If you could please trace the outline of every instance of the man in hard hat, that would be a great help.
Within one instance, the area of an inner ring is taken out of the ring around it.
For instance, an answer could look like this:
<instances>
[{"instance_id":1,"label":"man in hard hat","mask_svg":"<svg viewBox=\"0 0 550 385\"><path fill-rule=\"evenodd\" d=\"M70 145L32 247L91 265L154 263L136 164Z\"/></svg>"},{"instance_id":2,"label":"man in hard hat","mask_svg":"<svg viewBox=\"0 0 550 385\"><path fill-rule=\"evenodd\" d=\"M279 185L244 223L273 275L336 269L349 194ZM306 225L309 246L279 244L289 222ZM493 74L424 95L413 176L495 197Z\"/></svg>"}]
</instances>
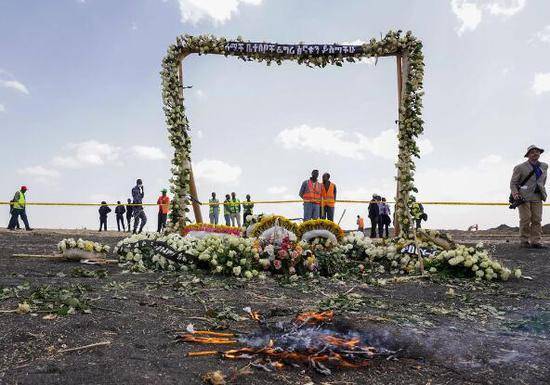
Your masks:
<instances>
[{"instance_id":1,"label":"man in hard hat","mask_svg":"<svg viewBox=\"0 0 550 385\"><path fill-rule=\"evenodd\" d=\"M547 198L547 193L545 187L547 176L548 164L539 161L540 155L545 151L540 147L531 144L528 148L524 156L528 160L514 167L512 177L510 183L510 189L513 200L511 208L518 208L520 221L519 225L520 239L520 246L538 249L548 248L542 244L542 226L541 226L543 207L543 203Z\"/></svg>"},{"instance_id":2,"label":"man in hard hat","mask_svg":"<svg viewBox=\"0 0 550 385\"><path fill-rule=\"evenodd\" d=\"M167 189L162 189L161 192L162 195L158 198L157 203L159 206L158 219L158 223L157 232L161 232L166 227L167 217L169 212L170 200L167 194Z\"/></svg>"},{"instance_id":3,"label":"man in hard hat","mask_svg":"<svg viewBox=\"0 0 550 385\"><path fill-rule=\"evenodd\" d=\"M12 212L8 227L9 230L14 230L18 222L18 218L21 217L27 231L31 231L32 229L29 225L28 219L26 213L26 201L25 194L27 190L28 190L26 186L21 186L20 190L16 192L12 201Z\"/></svg>"}]
</instances>

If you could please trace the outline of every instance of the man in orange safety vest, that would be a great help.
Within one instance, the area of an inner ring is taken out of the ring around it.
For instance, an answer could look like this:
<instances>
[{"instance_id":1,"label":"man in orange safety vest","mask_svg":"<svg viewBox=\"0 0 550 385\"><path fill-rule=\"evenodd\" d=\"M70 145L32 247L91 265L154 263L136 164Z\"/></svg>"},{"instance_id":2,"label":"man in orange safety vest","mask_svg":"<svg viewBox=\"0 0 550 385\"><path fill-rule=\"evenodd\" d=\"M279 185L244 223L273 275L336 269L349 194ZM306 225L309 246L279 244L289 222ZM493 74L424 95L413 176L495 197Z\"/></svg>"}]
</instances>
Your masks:
<instances>
[{"instance_id":1,"label":"man in orange safety vest","mask_svg":"<svg viewBox=\"0 0 550 385\"><path fill-rule=\"evenodd\" d=\"M319 219L320 215L321 197L321 185L318 181L319 170L313 170L309 179L304 181L301 186L299 193L299 195L303 200L304 210L303 219L304 221L312 219Z\"/></svg>"},{"instance_id":2,"label":"man in orange safety vest","mask_svg":"<svg viewBox=\"0 0 550 385\"><path fill-rule=\"evenodd\" d=\"M322 177L322 197L321 218L331 220L329 221L334 221L335 202L336 198L337 191L336 187L334 183L330 182L330 173L324 173Z\"/></svg>"}]
</instances>

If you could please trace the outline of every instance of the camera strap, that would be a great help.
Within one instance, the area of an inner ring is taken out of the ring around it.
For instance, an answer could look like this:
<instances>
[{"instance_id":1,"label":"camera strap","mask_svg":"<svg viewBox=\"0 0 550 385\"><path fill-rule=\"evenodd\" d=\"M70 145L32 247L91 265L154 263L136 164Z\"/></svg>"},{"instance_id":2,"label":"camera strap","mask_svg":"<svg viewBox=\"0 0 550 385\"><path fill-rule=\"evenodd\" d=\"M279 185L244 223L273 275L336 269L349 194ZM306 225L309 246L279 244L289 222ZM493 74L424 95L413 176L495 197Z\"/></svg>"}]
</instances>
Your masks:
<instances>
[{"instance_id":1,"label":"camera strap","mask_svg":"<svg viewBox=\"0 0 550 385\"><path fill-rule=\"evenodd\" d=\"M518 186L518 187L522 187L533 175L535 173L535 169L533 168L529 174L524 178Z\"/></svg>"}]
</instances>

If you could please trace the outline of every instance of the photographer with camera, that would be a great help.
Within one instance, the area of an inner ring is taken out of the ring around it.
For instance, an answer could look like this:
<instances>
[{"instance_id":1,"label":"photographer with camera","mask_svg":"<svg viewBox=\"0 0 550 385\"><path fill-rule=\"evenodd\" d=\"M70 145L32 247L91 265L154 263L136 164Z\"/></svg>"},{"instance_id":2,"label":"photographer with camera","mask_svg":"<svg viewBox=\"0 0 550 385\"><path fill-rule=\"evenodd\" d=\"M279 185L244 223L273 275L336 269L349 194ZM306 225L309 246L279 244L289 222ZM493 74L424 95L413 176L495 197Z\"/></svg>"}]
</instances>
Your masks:
<instances>
[{"instance_id":1,"label":"photographer with camera","mask_svg":"<svg viewBox=\"0 0 550 385\"><path fill-rule=\"evenodd\" d=\"M524 155L529 160L514 167L513 173L510 183L511 194L509 199L511 209L518 208L520 220L519 226L521 247L529 247L537 249L547 248L541 244L542 233L542 229L541 225L543 208L542 201L546 201L547 195L545 187L547 176L548 164L539 162L540 155L545 151L541 148L531 144Z\"/></svg>"}]
</instances>

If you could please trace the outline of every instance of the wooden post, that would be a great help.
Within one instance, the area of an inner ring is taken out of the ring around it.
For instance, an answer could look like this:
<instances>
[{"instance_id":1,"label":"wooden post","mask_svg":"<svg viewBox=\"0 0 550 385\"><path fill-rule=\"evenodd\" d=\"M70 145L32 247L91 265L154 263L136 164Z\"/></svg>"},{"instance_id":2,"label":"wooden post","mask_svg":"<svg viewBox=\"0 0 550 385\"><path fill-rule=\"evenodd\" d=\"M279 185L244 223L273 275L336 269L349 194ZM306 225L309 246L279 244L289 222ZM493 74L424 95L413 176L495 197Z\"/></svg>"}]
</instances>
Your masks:
<instances>
[{"instance_id":1,"label":"wooden post","mask_svg":"<svg viewBox=\"0 0 550 385\"><path fill-rule=\"evenodd\" d=\"M398 130L399 130L400 111L401 107L402 99L402 57L399 53L397 56L396 54L397 73L398 107L398 116L397 114ZM400 230L400 225L397 219L397 211L394 207L394 237L398 237ZM398 202L400 197L400 181L401 173L399 167L397 170L397 177L396 198L396 202Z\"/></svg>"},{"instance_id":2,"label":"wooden post","mask_svg":"<svg viewBox=\"0 0 550 385\"><path fill-rule=\"evenodd\" d=\"M191 164L190 159L188 163L183 166L189 168L190 190L190 194L192 198L192 205L196 223L203 223L200 204L198 202L198 195ZM182 62L185 57L181 57L179 64L179 72L180 90L180 94L183 99L183 88L184 90L183 75ZM184 135L188 135L185 132Z\"/></svg>"}]
</instances>

